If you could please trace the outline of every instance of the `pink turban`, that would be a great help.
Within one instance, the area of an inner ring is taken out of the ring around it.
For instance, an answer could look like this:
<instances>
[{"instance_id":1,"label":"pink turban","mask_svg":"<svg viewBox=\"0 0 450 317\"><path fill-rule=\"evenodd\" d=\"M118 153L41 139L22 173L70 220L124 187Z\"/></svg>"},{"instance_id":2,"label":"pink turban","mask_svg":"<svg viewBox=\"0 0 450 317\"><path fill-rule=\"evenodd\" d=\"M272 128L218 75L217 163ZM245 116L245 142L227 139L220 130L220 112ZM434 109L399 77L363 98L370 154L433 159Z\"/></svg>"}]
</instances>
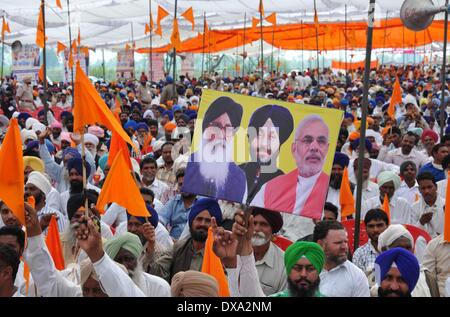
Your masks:
<instances>
[{"instance_id":1,"label":"pink turban","mask_svg":"<svg viewBox=\"0 0 450 317\"><path fill-rule=\"evenodd\" d=\"M58 128L62 129L62 124L58 121L53 122L50 126L50 128Z\"/></svg>"},{"instance_id":2,"label":"pink turban","mask_svg":"<svg viewBox=\"0 0 450 317\"><path fill-rule=\"evenodd\" d=\"M101 128L97 126L91 126L89 127L88 128L88 133L92 134L98 137L99 138L103 138L104 136L104 130Z\"/></svg>"},{"instance_id":3,"label":"pink turban","mask_svg":"<svg viewBox=\"0 0 450 317\"><path fill-rule=\"evenodd\" d=\"M71 141L71 136L70 138L71 133L67 132L61 132L61 141L65 141L70 143Z\"/></svg>"}]
</instances>

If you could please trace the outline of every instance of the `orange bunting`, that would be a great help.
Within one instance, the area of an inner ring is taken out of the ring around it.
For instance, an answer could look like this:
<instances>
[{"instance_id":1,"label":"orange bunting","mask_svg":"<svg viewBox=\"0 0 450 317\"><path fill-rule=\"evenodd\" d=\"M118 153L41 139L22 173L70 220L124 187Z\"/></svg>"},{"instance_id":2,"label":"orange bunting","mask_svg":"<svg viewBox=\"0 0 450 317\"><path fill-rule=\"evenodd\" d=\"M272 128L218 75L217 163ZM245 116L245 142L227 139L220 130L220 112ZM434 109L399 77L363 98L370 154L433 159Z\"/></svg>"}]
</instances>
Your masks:
<instances>
[{"instance_id":1,"label":"orange bunting","mask_svg":"<svg viewBox=\"0 0 450 317\"><path fill-rule=\"evenodd\" d=\"M58 54L63 51L67 48L67 46L61 42L58 41L57 44L57 54Z\"/></svg>"},{"instance_id":2,"label":"orange bunting","mask_svg":"<svg viewBox=\"0 0 450 317\"><path fill-rule=\"evenodd\" d=\"M276 25L277 19L276 14L275 12L271 14L265 18L266 21L273 25Z\"/></svg>"},{"instance_id":3,"label":"orange bunting","mask_svg":"<svg viewBox=\"0 0 450 317\"><path fill-rule=\"evenodd\" d=\"M113 202L126 209L129 214L140 217L149 217L150 215L146 207L146 205L140 193L140 191L131 173L132 173L124 160L125 154L121 151L119 151L114 160L101 191L96 207L102 213L104 213L105 207L108 203ZM127 190L123 190L125 187Z\"/></svg>"},{"instance_id":4,"label":"orange bunting","mask_svg":"<svg viewBox=\"0 0 450 317\"><path fill-rule=\"evenodd\" d=\"M22 225L25 225L24 200L24 179L23 174L24 170L23 163L22 142L20 134L20 130L17 119L15 118L10 121L8 129L0 150L0 198L11 210L18 219Z\"/></svg>"},{"instance_id":5,"label":"orange bunting","mask_svg":"<svg viewBox=\"0 0 450 317\"><path fill-rule=\"evenodd\" d=\"M163 19L169 15L169 12L162 7L158 5L157 22L157 29L155 32L155 34L162 36L162 33L161 24L160 24Z\"/></svg>"},{"instance_id":6,"label":"orange bunting","mask_svg":"<svg viewBox=\"0 0 450 317\"><path fill-rule=\"evenodd\" d=\"M74 108L73 112L74 120L74 125L73 130L80 132L84 131L84 126L99 123L105 126L113 133L115 132L138 152L139 150L135 144L131 140L120 124L116 119L96 90L78 63L76 64L76 74L74 96Z\"/></svg>"},{"instance_id":7,"label":"orange bunting","mask_svg":"<svg viewBox=\"0 0 450 317\"><path fill-rule=\"evenodd\" d=\"M8 22L4 19L6 18L3 18L2 25L2 31L1 36L2 34L2 39L3 39L6 32L8 33L12 33L11 32Z\"/></svg>"},{"instance_id":8,"label":"orange bunting","mask_svg":"<svg viewBox=\"0 0 450 317\"><path fill-rule=\"evenodd\" d=\"M195 25L195 23L193 11L192 7L191 7L188 9L183 13L182 12L182 17L183 17L192 24L192 31L194 31Z\"/></svg>"},{"instance_id":9,"label":"orange bunting","mask_svg":"<svg viewBox=\"0 0 450 317\"><path fill-rule=\"evenodd\" d=\"M74 65L74 63L73 54L71 50L69 53L68 65L70 69L72 69Z\"/></svg>"},{"instance_id":10,"label":"orange bunting","mask_svg":"<svg viewBox=\"0 0 450 317\"><path fill-rule=\"evenodd\" d=\"M147 22L145 25L145 35L146 35L151 32L150 27Z\"/></svg>"},{"instance_id":11,"label":"orange bunting","mask_svg":"<svg viewBox=\"0 0 450 317\"><path fill-rule=\"evenodd\" d=\"M171 46L177 50L181 50L181 43L179 29L178 24L178 20L179 19L175 18L173 24L173 28L171 38Z\"/></svg>"},{"instance_id":12,"label":"orange bunting","mask_svg":"<svg viewBox=\"0 0 450 317\"><path fill-rule=\"evenodd\" d=\"M50 254L57 270L65 270L65 265L58 228L55 216L52 215L48 229L47 235L45 241Z\"/></svg>"},{"instance_id":13,"label":"orange bunting","mask_svg":"<svg viewBox=\"0 0 450 317\"><path fill-rule=\"evenodd\" d=\"M213 236L212 229L211 226L208 230L208 234L205 246L202 267L201 272L208 274L214 277L218 283L219 289L219 297L229 297L230 295L227 278L224 272L223 265L219 257L214 253L213 248L214 237Z\"/></svg>"},{"instance_id":14,"label":"orange bunting","mask_svg":"<svg viewBox=\"0 0 450 317\"><path fill-rule=\"evenodd\" d=\"M62 8L61 1L60 0L56 0L56 6L60 8L61 10Z\"/></svg>"},{"instance_id":15,"label":"orange bunting","mask_svg":"<svg viewBox=\"0 0 450 317\"><path fill-rule=\"evenodd\" d=\"M341 215L343 217L347 217L355 213L355 201L351 190L347 167L345 167L343 173L340 191L340 195Z\"/></svg>"},{"instance_id":16,"label":"orange bunting","mask_svg":"<svg viewBox=\"0 0 450 317\"><path fill-rule=\"evenodd\" d=\"M256 28L260 22L260 20L258 18L252 17L252 28L255 29L256 29Z\"/></svg>"},{"instance_id":17,"label":"orange bunting","mask_svg":"<svg viewBox=\"0 0 450 317\"><path fill-rule=\"evenodd\" d=\"M396 80L394 84L393 90L389 106L387 111L389 116L393 119L395 118L395 109L398 104L402 102L402 93L398 76L396 76Z\"/></svg>"}]
</instances>

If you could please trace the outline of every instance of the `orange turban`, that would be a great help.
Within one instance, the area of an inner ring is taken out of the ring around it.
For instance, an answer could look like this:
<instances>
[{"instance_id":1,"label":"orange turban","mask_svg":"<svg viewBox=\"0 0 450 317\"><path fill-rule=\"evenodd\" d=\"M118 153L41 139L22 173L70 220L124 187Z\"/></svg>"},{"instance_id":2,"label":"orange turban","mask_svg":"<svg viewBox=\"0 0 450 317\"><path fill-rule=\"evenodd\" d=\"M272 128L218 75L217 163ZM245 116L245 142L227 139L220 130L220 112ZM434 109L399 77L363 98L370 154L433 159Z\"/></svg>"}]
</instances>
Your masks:
<instances>
[{"instance_id":1,"label":"orange turban","mask_svg":"<svg viewBox=\"0 0 450 317\"><path fill-rule=\"evenodd\" d=\"M171 122L169 122L165 124L164 127L165 131L167 132L171 132L177 127L175 123Z\"/></svg>"},{"instance_id":2,"label":"orange turban","mask_svg":"<svg viewBox=\"0 0 450 317\"><path fill-rule=\"evenodd\" d=\"M360 137L360 133L355 131L353 132L349 135L349 141L353 141L359 138Z\"/></svg>"}]
</instances>

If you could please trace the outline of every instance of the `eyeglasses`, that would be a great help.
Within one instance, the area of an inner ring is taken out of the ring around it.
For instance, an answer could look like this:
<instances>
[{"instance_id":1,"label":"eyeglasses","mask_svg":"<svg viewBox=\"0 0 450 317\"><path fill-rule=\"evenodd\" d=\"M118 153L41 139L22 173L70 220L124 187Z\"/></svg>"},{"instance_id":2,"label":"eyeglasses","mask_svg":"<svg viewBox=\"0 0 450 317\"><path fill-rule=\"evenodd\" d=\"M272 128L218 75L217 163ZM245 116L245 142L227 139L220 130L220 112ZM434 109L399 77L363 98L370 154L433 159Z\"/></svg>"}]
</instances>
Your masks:
<instances>
[{"instance_id":1,"label":"eyeglasses","mask_svg":"<svg viewBox=\"0 0 450 317\"><path fill-rule=\"evenodd\" d=\"M328 139L324 136L320 136L316 138L314 138L310 136L305 136L304 138L300 140L296 140L296 142L298 141L302 143L304 145L309 146L315 141L317 142L319 146L323 147L327 145L328 143Z\"/></svg>"}]
</instances>

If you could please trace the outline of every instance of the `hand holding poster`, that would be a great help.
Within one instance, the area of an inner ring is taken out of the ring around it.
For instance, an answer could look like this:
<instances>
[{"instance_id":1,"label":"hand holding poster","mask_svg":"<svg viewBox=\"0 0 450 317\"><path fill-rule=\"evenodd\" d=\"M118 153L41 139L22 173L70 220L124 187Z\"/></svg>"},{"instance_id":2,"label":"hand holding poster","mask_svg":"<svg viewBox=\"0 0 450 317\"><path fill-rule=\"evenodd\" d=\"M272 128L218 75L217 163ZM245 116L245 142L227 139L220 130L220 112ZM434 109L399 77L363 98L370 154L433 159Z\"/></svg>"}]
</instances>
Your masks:
<instances>
[{"instance_id":1,"label":"hand holding poster","mask_svg":"<svg viewBox=\"0 0 450 317\"><path fill-rule=\"evenodd\" d=\"M207 90L203 92L190 156L182 191L236 202L317 219L321 217L327 193L330 173L343 112L339 110L283 102Z\"/></svg>"}]
</instances>

